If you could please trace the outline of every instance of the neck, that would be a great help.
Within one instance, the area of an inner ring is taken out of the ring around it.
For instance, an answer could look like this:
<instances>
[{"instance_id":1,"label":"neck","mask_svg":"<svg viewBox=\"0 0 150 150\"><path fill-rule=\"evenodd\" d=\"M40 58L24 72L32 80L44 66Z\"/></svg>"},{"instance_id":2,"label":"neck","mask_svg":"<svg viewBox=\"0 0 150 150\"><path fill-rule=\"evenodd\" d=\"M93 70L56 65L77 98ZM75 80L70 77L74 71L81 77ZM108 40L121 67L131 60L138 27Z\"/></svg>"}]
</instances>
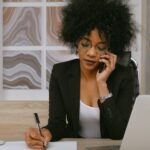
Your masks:
<instances>
[{"instance_id":1,"label":"neck","mask_svg":"<svg viewBox=\"0 0 150 150\"><path fill-rule=\"evenodd\" d=\"M92 70L94 71L89 71L84 69L81 67L80 66L81 70L81 78L87 80L95 79L93 80L95 80L96 75L96 71Z\"/></svg>"}]
</instances>

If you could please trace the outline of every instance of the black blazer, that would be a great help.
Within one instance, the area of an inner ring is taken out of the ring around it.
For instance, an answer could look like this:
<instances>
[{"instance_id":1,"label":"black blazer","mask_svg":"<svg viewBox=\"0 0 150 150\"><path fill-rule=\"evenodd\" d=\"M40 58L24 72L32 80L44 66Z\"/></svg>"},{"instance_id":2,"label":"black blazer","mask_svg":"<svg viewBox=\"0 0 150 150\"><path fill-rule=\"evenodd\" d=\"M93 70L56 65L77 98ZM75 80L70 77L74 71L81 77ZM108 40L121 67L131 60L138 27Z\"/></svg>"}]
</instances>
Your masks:
<instances>
[{"instance_id":1,"label":"black blazer","mask_svg":"<svg viewBox=\"0 0 150 150\"><path fill-rule=\"evenodd\" d=\"M46 126L51 132L53 136L52 140L58 140L61 138L67 137L76 138L80 136L78 135L80 128L79 122L80 92L80 63L78 59L65 62L54 65L51 76L49 91L50 95L49 106L49 116L48 125ZM121 66L116 64L116 69L112 73L109 78L107 82L109 90L112 92L113 96L105 101L105 102L101 104L100 109L100 120L101 134L102 138L121 139L123 137L133 105L133 83L131 75L131 71L130 68Z\"/></svg>"}]
</instances>

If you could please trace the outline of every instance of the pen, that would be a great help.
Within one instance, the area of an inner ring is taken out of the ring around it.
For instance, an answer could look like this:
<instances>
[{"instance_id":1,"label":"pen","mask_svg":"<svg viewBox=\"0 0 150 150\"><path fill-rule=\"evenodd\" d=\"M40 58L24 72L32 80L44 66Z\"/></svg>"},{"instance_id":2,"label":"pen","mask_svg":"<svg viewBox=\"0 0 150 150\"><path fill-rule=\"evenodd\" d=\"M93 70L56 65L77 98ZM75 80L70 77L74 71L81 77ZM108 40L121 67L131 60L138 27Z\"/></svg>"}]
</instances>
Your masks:
<instances>
[{"instance_id":1,"label":"pen","mask_svg":"<svg viewBox=\"0 0 150 150\"><path fill-rule=\"evenodd\" d=\"M43 136L41 131L40 122L39 118L38 113L34 113L34 117L39 130L40 135ZM45 147L44 142L43 144L44 150L46 150L46 145Z\"/></svg>"}]
</instances>

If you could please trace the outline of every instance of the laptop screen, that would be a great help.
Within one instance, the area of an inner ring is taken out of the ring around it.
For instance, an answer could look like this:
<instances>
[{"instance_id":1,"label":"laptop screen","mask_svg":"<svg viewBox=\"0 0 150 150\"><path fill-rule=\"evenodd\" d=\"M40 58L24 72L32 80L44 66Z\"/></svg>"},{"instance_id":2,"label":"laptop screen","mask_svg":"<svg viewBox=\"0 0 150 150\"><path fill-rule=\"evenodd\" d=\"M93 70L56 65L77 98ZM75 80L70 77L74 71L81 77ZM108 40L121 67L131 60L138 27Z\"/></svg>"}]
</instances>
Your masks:
<instances>
[{"instance_id":1,"label":"laptop screen","mask_svg":"<svg viewBox=\"0 0 150 150\"><path fill-rule=\"evenodd\" d=\"M120 150L150 150L150 95L139 95L136 100L130 117L125 133L124 138L123 138Z\"/></svg>"}]
</instances>

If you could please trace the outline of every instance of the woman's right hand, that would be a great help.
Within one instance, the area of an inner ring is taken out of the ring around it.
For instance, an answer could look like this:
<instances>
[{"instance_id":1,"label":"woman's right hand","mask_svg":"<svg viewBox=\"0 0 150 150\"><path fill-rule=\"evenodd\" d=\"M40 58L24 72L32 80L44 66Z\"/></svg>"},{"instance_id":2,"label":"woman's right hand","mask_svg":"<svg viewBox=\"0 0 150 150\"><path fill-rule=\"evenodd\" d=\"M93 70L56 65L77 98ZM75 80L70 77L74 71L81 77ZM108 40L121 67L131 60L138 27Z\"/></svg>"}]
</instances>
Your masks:
<instances>
[{"instance_id":1,"label":"woman's right hand","mask_svg":"<svg viewBox=\"0 0 150 150\"><path fill-rule=\"evenodd\" d=\"M42 135L42 137L40 134L38 129L36 128L29 128L25 133L25 142L26 142L28 147L34 149L39 150L43 150L45 145L46 148L48 143L52 138L52 135L48 129L44 128L41 129Z\"/></svg>"}]
</instances>

